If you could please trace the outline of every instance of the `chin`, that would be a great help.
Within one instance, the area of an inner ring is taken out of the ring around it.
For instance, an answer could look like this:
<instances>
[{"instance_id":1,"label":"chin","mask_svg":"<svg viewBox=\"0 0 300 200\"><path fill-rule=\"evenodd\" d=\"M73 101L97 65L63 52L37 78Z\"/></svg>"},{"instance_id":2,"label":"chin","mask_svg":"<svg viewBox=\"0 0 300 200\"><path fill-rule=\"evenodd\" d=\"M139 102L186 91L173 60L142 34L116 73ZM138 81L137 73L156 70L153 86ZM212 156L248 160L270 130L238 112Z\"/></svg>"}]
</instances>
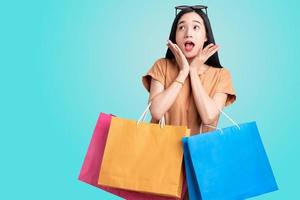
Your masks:
<instances>
[{"instance_id":1,"label":"chin","mask_svg":"<svg viewBox=\"0 0 300 200\"><path fill-rule=\"evenodd\" d=\"M184 54L187 59L191 59L195 57L196 57L196 53L190 52L187 53L186 51Z\"/></svg>"}]
</instances>

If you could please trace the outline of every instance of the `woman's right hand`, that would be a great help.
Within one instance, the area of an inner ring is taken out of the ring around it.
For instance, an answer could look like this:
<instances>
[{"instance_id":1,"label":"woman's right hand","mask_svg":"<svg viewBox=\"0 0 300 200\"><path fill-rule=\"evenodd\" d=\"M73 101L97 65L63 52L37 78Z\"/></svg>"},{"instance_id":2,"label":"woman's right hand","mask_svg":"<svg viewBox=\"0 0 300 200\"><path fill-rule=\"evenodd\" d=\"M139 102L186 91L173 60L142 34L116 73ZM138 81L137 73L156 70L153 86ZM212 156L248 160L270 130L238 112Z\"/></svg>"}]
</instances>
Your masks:
<instances>
[{"instance_id":1,"label":"woman's right hand","mask_svg":"<svg viewBox=\"0 0 300 200\"><path fill-rule=\"evenodd\" d=\"M168 40L167 43L168 48L169 48L175 57L177 63L180 69L180 71L188 75L189 73L189 64L186 58L179 47L170 40Z\"/></svg>"}]
</instances>

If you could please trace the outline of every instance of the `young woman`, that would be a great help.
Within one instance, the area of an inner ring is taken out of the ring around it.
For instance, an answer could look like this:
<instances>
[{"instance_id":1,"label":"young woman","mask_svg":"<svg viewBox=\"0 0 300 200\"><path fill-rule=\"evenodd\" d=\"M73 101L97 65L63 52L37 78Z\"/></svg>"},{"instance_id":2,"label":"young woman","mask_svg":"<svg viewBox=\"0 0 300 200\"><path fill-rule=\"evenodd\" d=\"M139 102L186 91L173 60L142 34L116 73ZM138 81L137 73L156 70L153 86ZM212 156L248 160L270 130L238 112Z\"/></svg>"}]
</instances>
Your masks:
<instances>
[{"instance_id":1,"label":"young woman","mask_svg":"<svg viewBox=\"0 0 300 200\"><path fill-rule=\"evenodd\" d=\"M179 6L175 8L181 10L175 17L167 44L168 48L165 58L161 58L157 60L148 72L142 79L144 85L150 93L149 100L152 103L150 109L152 117L151 122L156 123L164 116L166 125L185 125L190 129L192 135L203 132L211 131L217 125L219 117L219 110L233 103L236 99L236 95L233 86L229 70L221 66L217 52L219 48L215 43L209 20L206 13L206 6Z\"/></svg>"}]
</instances>

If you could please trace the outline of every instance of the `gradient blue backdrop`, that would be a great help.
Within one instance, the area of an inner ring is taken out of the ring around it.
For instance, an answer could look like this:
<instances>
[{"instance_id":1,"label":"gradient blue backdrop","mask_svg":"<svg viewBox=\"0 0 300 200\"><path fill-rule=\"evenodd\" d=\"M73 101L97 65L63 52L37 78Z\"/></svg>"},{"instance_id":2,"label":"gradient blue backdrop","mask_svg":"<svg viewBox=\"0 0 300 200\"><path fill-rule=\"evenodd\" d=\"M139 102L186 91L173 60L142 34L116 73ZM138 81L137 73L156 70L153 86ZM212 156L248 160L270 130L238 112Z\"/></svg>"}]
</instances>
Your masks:
<instances>
[{"instance_id":1,"label":"gradient blue backdrop","mask_svg":"<svg viewBox=\"0 0 300 200\"><path fill-rule=\"evenodd\" d=\"M228 1L139 1L56 0L34 1L35 0L1 2L0 7L1 30L0 35L1 70L0 75L0 129L1 133L0 148L1 159L0 170L0 199L119 199L110 194L78 181L77 179L99 112L113 113L123 117L137 119L145 107L148 95L141 83L141 77L157 59L164 56L166 49L166 43L174 16L174 6L185 4L204 4L209 6L208 11L216 41L221 47L219 54L222 64L231 71L238 98L236 103L225 110L239 123L256 120L279 186L279 191L263 195L253 199L296 199L299 195L299 143L300 139L299 128L299 72L300 18L298 1L260 0ZM223 117L220 126L231 125Z\"/></svg>"}]
</instances>

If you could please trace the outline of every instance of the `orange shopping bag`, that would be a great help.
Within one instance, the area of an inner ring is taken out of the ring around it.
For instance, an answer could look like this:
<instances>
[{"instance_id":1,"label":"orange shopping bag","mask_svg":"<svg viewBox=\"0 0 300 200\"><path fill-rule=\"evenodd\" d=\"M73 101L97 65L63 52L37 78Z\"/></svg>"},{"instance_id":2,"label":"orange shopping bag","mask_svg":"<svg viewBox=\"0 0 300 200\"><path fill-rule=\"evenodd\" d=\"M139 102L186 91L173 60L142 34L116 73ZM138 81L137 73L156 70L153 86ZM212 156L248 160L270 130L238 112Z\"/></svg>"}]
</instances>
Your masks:
<instances>
[{"instance_id":1,"label":"orange shopping bag","mask_svg":"<svg viewBox=\"0 0 300 200\"><path fill-rule=\"evenodd\" d=\"M176 197L181 197L183 178L183 149L181 141L182 138L189 135L189 130L184 126L174 126L164 125L164 118L157 124L143 122L151 104L150 103L138 121L124 119L117 117L112 118L100 172L98 184L112 187L167 196Z\"/></svg>"}]
</instances>

